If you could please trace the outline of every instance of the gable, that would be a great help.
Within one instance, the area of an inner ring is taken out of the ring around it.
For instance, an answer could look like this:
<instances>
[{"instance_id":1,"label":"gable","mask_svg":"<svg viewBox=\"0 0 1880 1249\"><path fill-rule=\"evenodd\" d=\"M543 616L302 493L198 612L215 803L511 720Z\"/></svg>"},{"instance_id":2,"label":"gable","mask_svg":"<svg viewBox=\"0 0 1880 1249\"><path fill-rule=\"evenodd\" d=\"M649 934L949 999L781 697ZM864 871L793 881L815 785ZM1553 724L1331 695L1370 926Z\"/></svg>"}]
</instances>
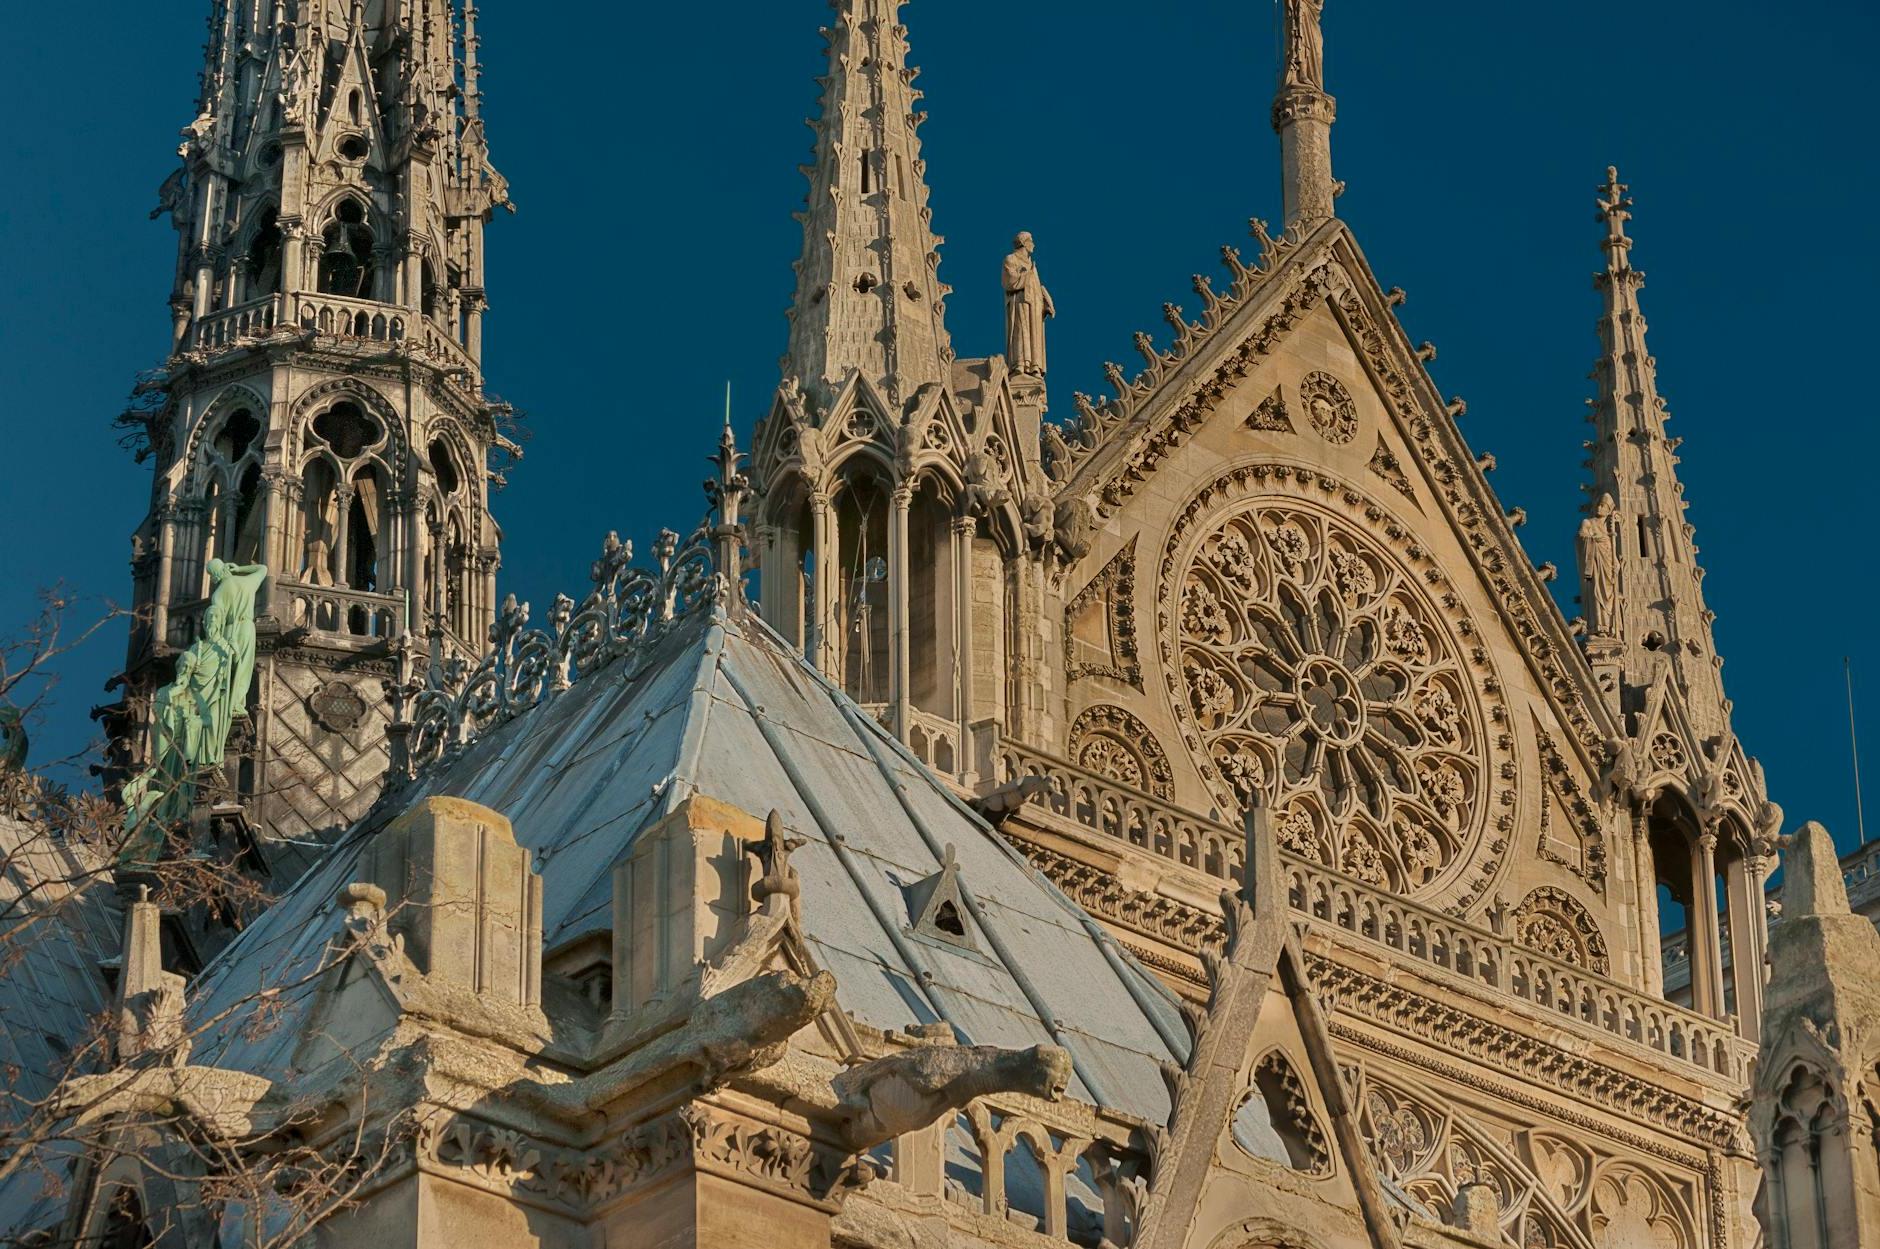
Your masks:
<instances>
[{"instance_id":1,"label":"gable","mask_svg":"<svg viewBox=\"0 0 1880 1249\"><path fill-rule=\"evenodd\" d=\"M1061 485L1059 498L1082 498L1102 526L1089 554L1065 575L1069 722L1094 701L1115 700L1143 720L1146 744L1176 759L1176 802L1231 820L1257 786L1278 799L1286 848L1381 886L1463 914L1486 909L1511 862L1540 858L1534 834L1556 800L1528 724L1542 725L1577 786L1586 787L1614 730L1575 642L1454 423L1461 406L1440 403L1350 238L1338 226L1297 248L1211 339L1160 365L1150 391ZM1144 571L1135 589L1143 697L1081 681L1100 633L1090 591L1130 552ZM1559 798L1579 847L1551 863L1583 885L1604 876L1597 839L1585 837L1583 803Z\"/></svg>"}]
</instances>

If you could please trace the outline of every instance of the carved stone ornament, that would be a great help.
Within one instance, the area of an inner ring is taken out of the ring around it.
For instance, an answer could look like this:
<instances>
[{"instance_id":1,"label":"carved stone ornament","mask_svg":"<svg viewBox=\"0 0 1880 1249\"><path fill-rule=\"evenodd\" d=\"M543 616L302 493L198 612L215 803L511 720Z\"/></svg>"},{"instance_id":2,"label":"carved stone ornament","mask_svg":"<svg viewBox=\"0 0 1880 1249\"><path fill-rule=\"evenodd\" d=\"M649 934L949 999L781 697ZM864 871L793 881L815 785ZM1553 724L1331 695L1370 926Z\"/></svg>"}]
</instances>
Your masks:
<instances>
[{"instance_id":1,"label":"carved stone ornament","mask_svg":"<svg viewBox=\"0 0 1880 1249\"><path fill-rule=\"evenodd\" d=\"M1371 1077L1361 1102L1361 1127L1383 1176L1440 1222L1449 1222L1459 1194L1472 1190L1474 1202L1486 1203L1504 1244L1540 1249L1585 1243L1583 1230L1589 1183L1602 1160L1582 1148L1539 1133L1529 1134L1532 1163L1491 1128L1456 1112L1440 1098L1390 1085ZM1679 1235L1661 1239L1655 1226L1648 1237L1633 1239L1629 1225L1622 1236L1593 1236L1594 1245L1683 1249L1691 1243Z\"/></svg>"},{"instance_id":2,"label":"carved stone ornament","mask_svg":"<svg viewBox=\"0 0 1880 1249\"><path fill-rule=\"evenodd\" d=\"M1606 943L1590 913L1577 899L1555 887L1543 886L1532 891L1512 912L1512 931L1515 939L1529 948L1576 966L1604 975L1610 970Z\"/></svg>"},{"instance_id":3,"label":"carved stone ornament","mask_svg":"<svg viewBox=\"0 0 1880 1249\"><path fill-rule=\"evenodd\" d=\"M308 699L308 710L322 727L334 733L348 733L359 725L367 713L368 705L358 691L350 683L336 679L326 683Z\"/></svg>"},{"instance_id":4,"label":"carved stone ornament","mask_svg":"<svg viewBox=\"0 0 1880 1249\"><path fill-rule=\"evenodd\" d=\"M1180 580L1161 600L1178 608L1168 628L1174 702L1222 810L1239 810L1257 790L1274 799L1276 832L1283 847L1377 886L1409 894L1428 892L1452 880L1480 841L1490 797L1484 708L1476 691L1498 686L1472 678L1455 634L1474 632L1466 617L1446 620L1405 567L1358 525L1301 502L1257 498L1215 513L1197 524L1199 539L1172 541L1167 566Z\"/></svg>"},{"instance_id":5,"label":"carved stone ornament","mask_svg":"<svg viewBox=\"0 0 1880 1249\"><path fill-rule=\"evenodd\" d=\"M1080 767L1168 801L1173 795L1172 771L1166 755L1152 732L1139 718L1121 707L1101 704L1085 709L1073 724L1068 755Z\"/></svg>"},{"instance_id":6,"label":"carved stone ornament","mask_svg":"<svg viewBox=\"0 0 1880 1249\"><path fill-rule=\"evenodd\" d=\"M1305 378L1300 387L1302 405L1313 428L1327 441L1335 445L1347 444L1355 438L1358 426L1355 404L1348 390L1338 379L1323 371L1315 371Z\"/></svg>"},{"instance_id":7,"label":"carved stone ornament","mask_svg":"<svg viewBox=\"0 0 1880 1249\"><path fill-rule=\"evenodd\" d=\"M1649 756L1652 766L1657 770L1678 774L1684 773L1687 765L1688 755L1683 744L1676 735L1670 732L1660 732L1650 741Z\"/></svg>"},{"instance_id":8,"label":"carved stone ornament","mask_svg":"<svg viewBox=\"0 0 1880 1249\"><path fill-rule=\"evenodd\" d=\"M1135 604L1136 540L1134 536L1068 603L1065 610L1066 666L1067 682L1086 677L1110 678L1142 690L1142 670L1139 658ZM1078 626L1081 619L1100 608L1109 652L1101 661L1079 651Z\"/></svg>"},{"instance_id":9,"label":"carved stone ornament","mask_svg":"<svg viewBox=\"0 0 1880 1249\"><path fill-rule=\"evenodd\" d=\"M1414 490L1397 457L1380 441L1367 467L1374 474L1389 484L1406 498L1415 501Z\"/></svg>"},{"instance_id":10,"label":"carved stone ornament","mask_svg":"<svg viewBox=\"0 0 1880 1249\"><path fill-rule=\"evenodd\" d=\"M1282 390L1276 388L1271 395L1256 406L1245 422L1247 428L1260 431L1290 433L1295 432L1288 413Z\"/></svg>"}]
</instances>

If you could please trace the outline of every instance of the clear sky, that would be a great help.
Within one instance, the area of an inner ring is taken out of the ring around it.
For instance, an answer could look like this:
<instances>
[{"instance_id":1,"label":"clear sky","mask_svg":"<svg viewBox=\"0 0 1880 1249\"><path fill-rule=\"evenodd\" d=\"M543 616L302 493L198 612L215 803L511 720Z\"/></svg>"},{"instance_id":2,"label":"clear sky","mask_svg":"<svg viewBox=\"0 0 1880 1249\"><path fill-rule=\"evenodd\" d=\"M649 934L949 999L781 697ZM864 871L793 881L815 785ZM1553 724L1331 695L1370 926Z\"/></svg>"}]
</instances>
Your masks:
<instances>
[{"instance_id":1,"label":"clear sky","mask_svg":"<svg viewBox=\"0 0 1880 1249\"><path fill-rule=\"evenodd\" d=\"M1636 0L1620 13L1557 0L1409 4L1331 0L1326 18L1336 173L1350 185L1340 206L1383 282L1407 288L1406 328L1439 345L1438 384L1470 400L1463 430L1477 450L1495 452L1503 503L1527 508L1529 554L1560 565L1569 597L1597 298L1593 187L1615 162L1638 202L1632 228L1662 389L1670 404L1738 730L1791 819L1823 818L1847 847L1856 840L1841 657L1852 656L1873 778L1880 778L1880 673L1869 478L1880 457L1872 385L1859 371L1874 342L1876 161L1870 59L1880 20L1865 0L1822 0L1803 9L1744 0ZM558 588L575 593L606 530L638 540L691 525L728 378L746 436L776 383L802 198L823 0L735 0L715 5L483 0L486 117L521 213L491 228L486 368L491 388L528 413L527 457L493 505L505 530L503 588L544 605ZM926 0L905 10L932 120L923 130L955 346L967 356L1001 349L998 265L1015 230L1031 229L1058 308L1051 348L1054 407L1102 386L1102 360L1132 361L1131 332L1160 331L1163 300L1190 304L1189 274L1214 271L1221 243L1246 243L1248 216L1278 217L1276 144L1267 120L1276 60L1273 0ZM60 580L93 599L128 595L128 536L147 507L150 474L115 447L111 424L137 371L162 363L174 234L146 217L191 112L208 0L119 5L13 4L0 54L0 143L9 193L0 198L0 444L7 458L0 496L0 633L26 622L36 588ZM83 747L124 641L116 631L72 656L35 737L39 759ZM1867 806L1880 836L1880 785Z\"/></svg>"}]
</instances>

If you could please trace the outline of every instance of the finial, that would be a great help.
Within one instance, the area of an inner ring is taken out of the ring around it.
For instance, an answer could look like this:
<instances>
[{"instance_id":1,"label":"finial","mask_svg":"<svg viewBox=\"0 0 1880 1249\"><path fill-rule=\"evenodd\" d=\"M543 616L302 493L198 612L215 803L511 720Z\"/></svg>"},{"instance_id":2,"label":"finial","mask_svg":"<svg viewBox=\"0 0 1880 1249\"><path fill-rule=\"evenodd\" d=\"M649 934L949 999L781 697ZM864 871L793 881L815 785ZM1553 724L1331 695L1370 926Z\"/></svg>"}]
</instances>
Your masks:
<instances>
[{"instance_id":1,"label":"finial","mask_svg":"<svg viewBox=\"0 0 1880 1249\"><path fill-rule=\"evenodd\" d=\"M464 114L467 119L477 119L480 111L480 92L477 60L478 42L475 25L476 21L475 0L463 0L463 36Z\"/></svg>"},{"instance_id":2,"label":"finial","mask_svg":"<svg viewBox=\"0 0 1880 1249\"><path fill-rule=\"evenodd\" d=\"M1616 166L1607 166L1606 181L1598 189L1598 212L1595 218L1608 226L1607 248L1617 267L1624 267L1614 249L1630 248L1631 242L1625 231L1625 224L1631 217L1632 201L1627 193L1629 186L1619 181Z\"/></svg>"},{"instance_id":3,"label":"finial","mask_svg":"<svg viewBox=\"0 0 1880 1249\"><path fill-rule=\"evenodd\" d=\"M744 456L738 451L729 411L729 383L727 383L727 412L716 454L707 458L717 471L704 485L710 507L717 513L717 522L712 531L717 549L718 570L728 585L737 588L733 598L742 598L742 528L740 520L741 508L751 489L749 477L740 470Z\"/></svg>"}]
</instances>

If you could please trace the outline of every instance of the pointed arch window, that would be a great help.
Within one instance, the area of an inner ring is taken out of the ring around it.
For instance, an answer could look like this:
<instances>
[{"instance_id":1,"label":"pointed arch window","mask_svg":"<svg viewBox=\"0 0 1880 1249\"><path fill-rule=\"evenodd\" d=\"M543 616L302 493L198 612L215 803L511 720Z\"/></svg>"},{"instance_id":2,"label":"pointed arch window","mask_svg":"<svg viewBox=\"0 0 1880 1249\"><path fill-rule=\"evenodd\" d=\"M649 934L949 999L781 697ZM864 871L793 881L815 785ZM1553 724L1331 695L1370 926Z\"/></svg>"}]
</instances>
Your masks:
<instances>
[{"instance_id":1,"label":"pointed arch window","mask_svg":"<svg viewBox=\"0 0 1880 1249\"><path fill-rule=\"evenodd\" d=\"M377 279L374 233L367 220L365 207L358 200L349 198L341 203L333 221L325 230L318 271L320 293L356 298L372 298Z\"/></svg>"},{"instance_id":2,"label":"pointed arch window","mask_svg":"<svg viewBox=\"0 0 1880 1249\"><path fill-rule=\"evenodd\" d=\"M282 268L283 236L278 224L278 215L274 206L269 206L259 215L248 249L248 288L244 294L245 299L256 299L278 292L281 286Z\"/></svg>"}]
</instances>

